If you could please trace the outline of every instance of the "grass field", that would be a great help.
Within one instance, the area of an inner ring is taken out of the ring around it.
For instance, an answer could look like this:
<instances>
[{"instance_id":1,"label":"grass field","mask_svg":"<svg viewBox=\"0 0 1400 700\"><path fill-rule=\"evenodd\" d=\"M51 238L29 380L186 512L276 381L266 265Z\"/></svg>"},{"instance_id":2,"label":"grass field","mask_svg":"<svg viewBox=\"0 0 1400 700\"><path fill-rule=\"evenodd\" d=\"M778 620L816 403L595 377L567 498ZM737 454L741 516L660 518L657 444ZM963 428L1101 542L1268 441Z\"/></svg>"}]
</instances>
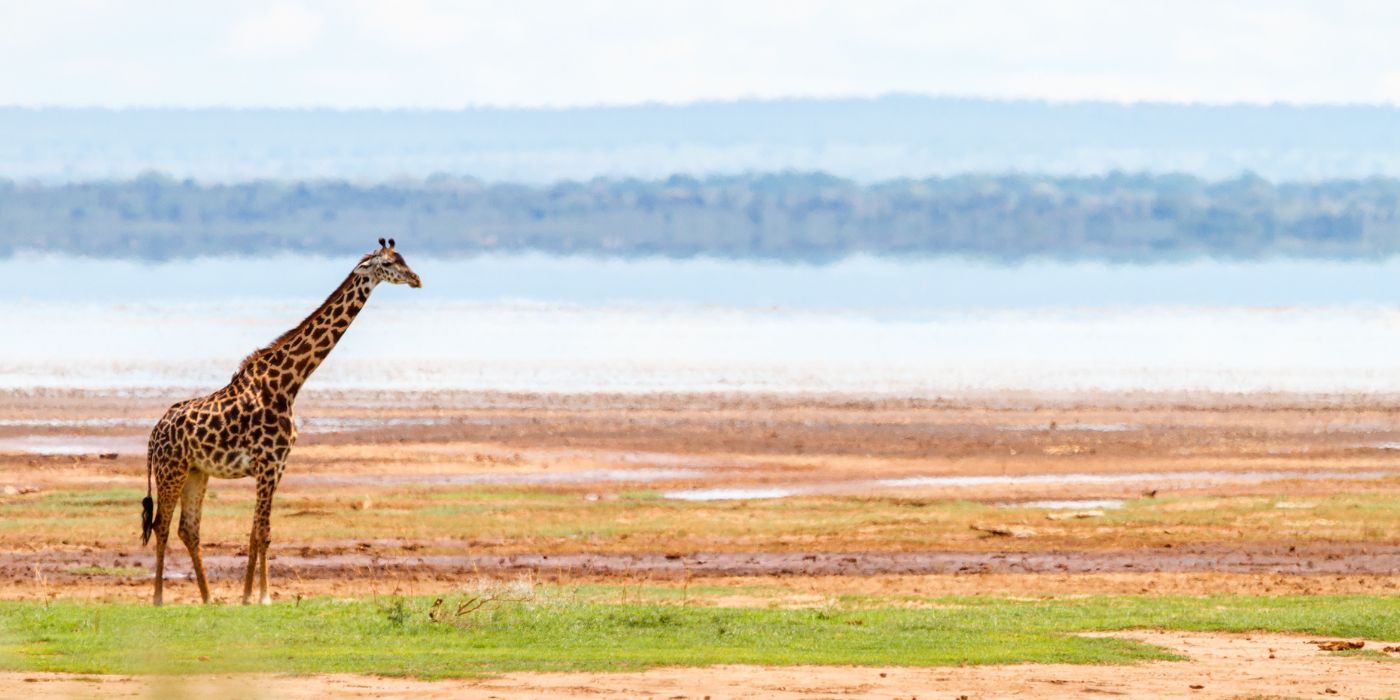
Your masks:
<instances>
[{"instance_id":1,"label":"grass field","mask_svg":"<svg viewBox=\"0 0 1400 700\"><path fill-rule=\"evenodd\" d=\"M383 539L421 540L427 551L434 551L433 539L446 535L474 541L474 552L597 552L738 550L803 551L814 549L893 551L927 548L932 541L943 549L984 549L1002 546L971 527L1014 527L1029 533L1017 541L1020 548L1152 546L1174 545L1221 537L1236 542L1285 540L1290 542L1400 540L1400 505L1392 490L1309 495L1169 496L1131 499L1092 518L1049 520L1055 512L1041 508L1005 507L973 501L885 497L811 497L749 501L689 502L668 500L651 491L624 492L600 502L574 491L465 488L380 487L372 490L338 487L309 490L288 488L274 501L274 538L289 530L304 540ZM55 491L0 503L0 540L33 538L114 547L130 543L141 492L130 488ZM204 542L240 542L246 538L253 493L219 484L205 505Z\"/></svg>"},{"instance_id":2,"label":"grass field","mask_svg":"<svg viewBox=\"0 0 1400 700\"><path fill-rule=\"evenodd\" d=\"M851 598L832 606L804 609L734 608L681 605L676 589L599 586L573 589L537 588L448 596L439 604L432 598L308 599L265 607L222 606L153 608L133 604L0 602L0 670L93 673L177 673L243 671L317 673L346 672L435 678L527 670L625 671L659 666L716 664L918 666L1025 663L1115 664L1176 657L1164 650L1127 640L1080 636L1076 633L1144 628L1207 631L1267 631L1400 640L1400 599L1379 597L1098 597L1031 602L985 597L926 599ZM473 610L483 596L496 599Z\"/></svg>"}]
</instances>

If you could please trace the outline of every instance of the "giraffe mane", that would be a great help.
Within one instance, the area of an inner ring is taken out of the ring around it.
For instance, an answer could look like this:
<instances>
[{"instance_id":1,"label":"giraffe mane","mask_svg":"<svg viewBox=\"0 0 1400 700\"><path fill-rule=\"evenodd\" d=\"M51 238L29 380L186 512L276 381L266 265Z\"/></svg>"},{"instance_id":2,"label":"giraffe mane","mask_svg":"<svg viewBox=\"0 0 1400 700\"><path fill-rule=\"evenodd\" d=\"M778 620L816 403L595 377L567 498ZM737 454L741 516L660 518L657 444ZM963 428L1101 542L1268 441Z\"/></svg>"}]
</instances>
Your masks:
<instances>
[{"instance_id":1,"label":"giraffe mane","mask_svg":"<svg viewBox=\"0 0 1400 700\"><path fill-rule=\"evenodd\" d=\"M355 275L353 270L337 288L313 311L294 327L280 335L267 345L253 351L242 360L233 376L233 380L245 372L257 359L267 356L308 326L312 320L321 314L331 303L335 299L350 287L354 281ZM372 252L361 257L360 264L377 254Z\"/></svg>"}]
</instances>

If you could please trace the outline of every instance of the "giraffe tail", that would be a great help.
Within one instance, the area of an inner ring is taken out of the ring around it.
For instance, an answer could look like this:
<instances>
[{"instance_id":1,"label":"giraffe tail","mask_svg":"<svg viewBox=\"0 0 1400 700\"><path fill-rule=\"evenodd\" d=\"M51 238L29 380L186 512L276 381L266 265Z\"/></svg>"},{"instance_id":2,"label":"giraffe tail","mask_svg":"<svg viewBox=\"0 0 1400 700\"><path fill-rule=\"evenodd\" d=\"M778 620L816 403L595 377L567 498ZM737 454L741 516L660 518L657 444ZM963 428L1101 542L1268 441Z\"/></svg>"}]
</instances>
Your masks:
<instances>
[{"instance_id":1,"label":"giraffe tail","mask_svg":"<svg viewBox=\"0 0 1400 700\"><path fill-rule=\"evenodd\" d=\"M151 494L151 480L152 466L148 458L148 495L142 499L142 535L141 540L143 547L147 544L154 528L154 503Z\"/></svg>"},{"instance_id":2,"label":"giraffe tail","mask_svg":"<svg viewBox=\"0 0 1400 700\"><path fill-rule=\"evenodd\" d=\"M148 543L154 527L154 506L152 497L148 495L142 499L142 535L141 539L143 547Z\"/></svg>"}]
</instances>

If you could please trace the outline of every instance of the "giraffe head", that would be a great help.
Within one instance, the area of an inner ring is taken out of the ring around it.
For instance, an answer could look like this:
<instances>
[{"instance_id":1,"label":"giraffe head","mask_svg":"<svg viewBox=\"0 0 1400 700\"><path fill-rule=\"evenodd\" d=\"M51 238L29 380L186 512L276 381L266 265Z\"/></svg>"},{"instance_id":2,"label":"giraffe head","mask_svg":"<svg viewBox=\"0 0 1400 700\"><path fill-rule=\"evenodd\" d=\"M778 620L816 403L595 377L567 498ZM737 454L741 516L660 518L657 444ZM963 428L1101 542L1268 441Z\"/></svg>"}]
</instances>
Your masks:
<instances>
[{"instance_id":1,"label":"giraffe head","mask_svg":"<svg viewBox=\"0 0 1400 700\"><path fill-rule=\"evenodd\" d=\"M385 282L407 285L414 288L421 288L421 279L408 265L402 256L395 251L395 243L393 239L379 238L380 248L364 256L356 268L356 272L369 278L376 283Z\"/></svg>"}]
</instances>

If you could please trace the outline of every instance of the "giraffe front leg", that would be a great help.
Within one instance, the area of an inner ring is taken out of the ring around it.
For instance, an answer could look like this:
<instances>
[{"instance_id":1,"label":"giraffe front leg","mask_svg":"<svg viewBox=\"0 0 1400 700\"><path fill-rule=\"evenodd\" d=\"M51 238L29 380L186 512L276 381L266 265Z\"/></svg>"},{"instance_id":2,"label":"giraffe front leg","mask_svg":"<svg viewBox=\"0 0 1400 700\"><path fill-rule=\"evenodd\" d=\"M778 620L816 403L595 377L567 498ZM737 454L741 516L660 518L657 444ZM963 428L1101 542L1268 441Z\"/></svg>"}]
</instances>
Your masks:
<instances>
[{"instance_id":1,"label":"giraffe front leg","mask_svg":"<svg viewBox=\"0 0 1400 700\"><path fill-rule=\"evenodd\" d=\"M272 601L268 591L268 575L267 550L270 543L270 523L268 529L268 533L264 538L263 546L260 552L259 561L259 581L260 603L264 605L270 605Z\"/></svg>"},{"instance_id":2,"label":"giraffe front leg","mask_svg":"<svg viewBox=\"0 0 1400 700\"><path fill-rule=\"evenodd\" d=\"M242 601L244 605L250 605L259 549L258 545L259 539L259 530L255 513L248 548L248 561L244 581Z\"/></svg>"},{"instance_id":3,"label":"giraffe front leg","mask_svg":"<svg viewBox=\"0 0 1400 700\"><path fill-rule=\"evenodd\" d=\"M269 485L266 509L262 511L265 515L262 521L262 544L259 557L259 581L260 603L268 606L272 601L268 589L268 550L270 546L270 517L273 497L285 464L285 455L282 455L282 459L277 460L274 467L267 472Z\"/></svg>"}]
</instances>

